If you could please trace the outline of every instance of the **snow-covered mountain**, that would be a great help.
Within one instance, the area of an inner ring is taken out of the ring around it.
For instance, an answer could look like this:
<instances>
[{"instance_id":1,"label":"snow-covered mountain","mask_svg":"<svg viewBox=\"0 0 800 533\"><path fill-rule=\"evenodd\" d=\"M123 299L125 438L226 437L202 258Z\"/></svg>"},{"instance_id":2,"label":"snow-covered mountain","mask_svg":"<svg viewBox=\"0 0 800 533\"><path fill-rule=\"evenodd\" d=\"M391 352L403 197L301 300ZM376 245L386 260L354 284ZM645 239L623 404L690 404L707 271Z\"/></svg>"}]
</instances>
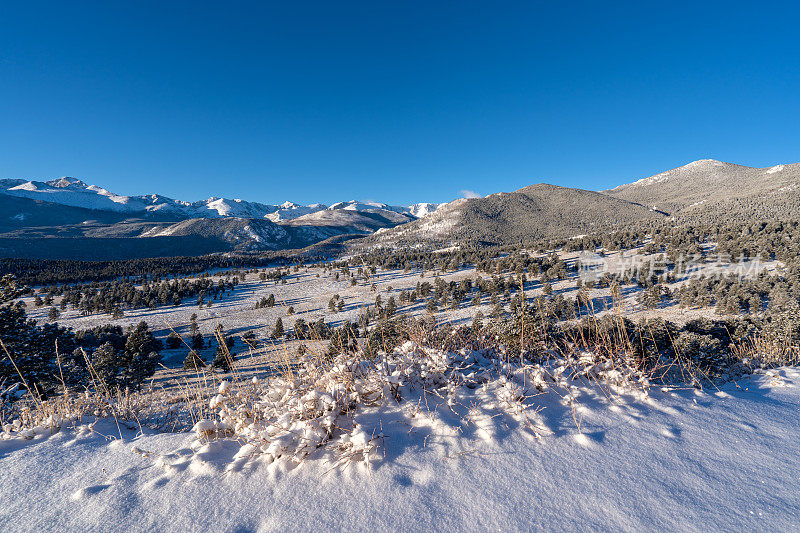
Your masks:
<instances>
[{"instance_id":1,"label":"snow-covered mountain","mask_svg":"<svg viewBox=\"0 0 800 533\"><path fill-rule=\"evenodd\" d=\"M751 167L709 159L704 159L605 191L604 193L674 215L697 215L698 211L712 218L736 216L743 218L767 219L772 218L794 218L800 198L800 163L778 165L760 168Z\"/></svg>"},{"instance_id":2,"label":"snow-covered mountain","mask_svg":"<svg viewBox=\"0 0 800 533\"><path fill-rule=\"evenodd\" d=\"M274 222L282 222L325 210L343 210L360 212L389 211L417 218L435 210L436 204L415 204L411 206L394 206L382 203L352 201L336 203L330 206L319 203L301 205L290 202L275 205L236 199L216 197L194 202L178 200L157 194L137 196L122 196L95 185L88 185L77 178L64 177L46 182L15 179L0 179L0 193L49 203L98 211L108 211L128 214L132 216L150 213L182 219L193 218L265 218Z\"/></svg>"},{"instance_id":3,"label":"snow-covered mountain","mask_svg":"<svg viewBox=\"0 0 800 533\"><path fill-rule=\"evenodd\" d=\"M509 244L548 238L563 238L621 224L630 223L660 215L642 206L593 191L542 184L536 184L508 193L497 193L479 198L462 198L437 207L435 211L410 223L380 230L363 242L367 246L426 245L447 246L474 243L494 245Z\"/></svg>"},{"instance_id":4,"label":"snow-covered mountain","mask_svg":"<svg viewBox=\"0 0 800 533\"><path fill-rule=\"evenodd\" d=\"M404 224L434 211L437 204L416 204L412 206L398 206L375 202L350 201L327 205L318 203L303 205L287 202L277 205L218 197L195 202L178 200L161 195L122 196L70 176L49 181L0 180L0 241L6 242L6 248L0 247L0 254L18 257L50 257L55 253L57 258L123 258L145 254L150 247L143 245L141 239L161 242L159 254L201 254L213 251L246 250L274 250L306 247L327 239L370 234L378 230ZM55 246L56 240L70 239L69 245Z\"/></svg>"},{"instance_id":5,"label":"snow-covered mountain","mask_svg":"<svg viewBox=\"0 0 800 533\"><path fill-rule=\"evenodd\" d=\"M274 222L278 222L296 219L296 218L323 210L327 209L327 206L323 204L317 203L306 205L301 205L287 201L280 205L276 211L275 211L264 216Z\"/></svg>"}]
</instances>

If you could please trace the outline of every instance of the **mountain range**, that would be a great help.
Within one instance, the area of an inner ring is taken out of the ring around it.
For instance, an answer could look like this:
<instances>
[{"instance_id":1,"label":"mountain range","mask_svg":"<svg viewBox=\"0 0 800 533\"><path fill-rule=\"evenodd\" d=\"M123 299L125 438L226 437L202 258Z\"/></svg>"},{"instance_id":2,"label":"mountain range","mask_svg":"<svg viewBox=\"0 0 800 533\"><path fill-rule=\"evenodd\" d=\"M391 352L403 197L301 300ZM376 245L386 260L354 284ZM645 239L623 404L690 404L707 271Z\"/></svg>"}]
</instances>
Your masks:
<instances>
[{"instance_id":1,"label":"mountain range","mask_svg":"<svg viewBox=\"0 0 800 533\"><path fill-rule=\"evenodd\" d=\"M360 211L385 210L416 217L435 209L436 204L424 203L407 206L395 206L374 202L340 202L329 206L322 204L299 205L288 201L278 205L273 205L234 199L212 197L206 200L191 202L177 200L157 194L138 196L121 196L95 185L89 185L78 179L69 176L45 182L14 179L0 179L0 193L13 196L66 206L134 215L161 215L166 217L193 218L218 218L227 217L250 218L266 218L274 222L289 220L324 210L339 210Z\"/></svg>"},{"instance_id":2,"label":"mountain range","mask_svg":"<svg viewBox=\"0 0 800 533\"><path fill-rule=\"evenodd\" d=\"M800 163L754 168L706 159L600 192L541 183L480 198L459 199L445 204L421 203L408 206L352 201L339 203L300 205L290 202L277 205L216 197L189 203L160 195L122 196L74 178L62 178L46 182L15 179L0 179L0 256L106 259L162 255L195 255L215 252L299 249L325 241L340 243L359 236L358 246L443 246L466 243L485 244L519 244L543 238L566 237L649 219L667 218L692 220L800 218Z\"/></svg>"},{"instance_id":3,"label":"mountain range","mask_svg":"<svg viewBox=\"0 0 800 533\"><path fill-rule=\"evenodd\" d=\"M158 254L171 255L170 242L175 242L175 253L192 255L217 251L246 251L302 248L334 236L369 234L378 229L403 224L435 211L439 204L426 203L398 206L375 202L340 202L329 206L321 203L302 205L288 202L278 205L215 197L195 202L176 200L162 195L122 196L70 176L48 181L0 179L0 255L40 257L65 256L87 258L123 258L149 255L145 242L133 239L148 239L147 244L161 243ZM58 243L53 239L70 239L69 244ZM98 248L100 241L107 245Z\"/></svg>"}]
</instances>

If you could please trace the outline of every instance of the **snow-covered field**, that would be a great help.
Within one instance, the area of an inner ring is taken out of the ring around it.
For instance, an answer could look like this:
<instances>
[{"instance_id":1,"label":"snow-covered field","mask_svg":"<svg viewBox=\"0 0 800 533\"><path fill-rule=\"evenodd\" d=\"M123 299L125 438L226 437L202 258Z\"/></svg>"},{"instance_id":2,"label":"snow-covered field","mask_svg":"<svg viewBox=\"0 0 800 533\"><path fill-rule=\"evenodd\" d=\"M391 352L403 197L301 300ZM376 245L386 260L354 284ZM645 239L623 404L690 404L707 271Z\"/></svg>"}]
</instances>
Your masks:
<instances>
[{"instance_id":1,"label":"snow-covered field","mask_svg":"<svg viewBox=\"0 0 800 533\"><path fill-rule=\"evenodd\" d=\"M165 334L172 328L181 333L186 330L191 314L198 314L198 324L202 333L212 333L217 324L221 323L227 332L235 334L253 331L259 336L268 335L279 316L288 328L299 317L308 322L322 317L330 325L338 325L347 320L355 321L365 305L374 305L376 296L381 295L384 305L392 295L397 300L401 289L413 289L418 281L433 283L434 279L430 271L421 279L419 270L408 273L397 270L382 271L372 280L378 288L375 292L361 280L357 286L351 286L346 277L336 280L335 273L326 273L320 267L310 267L287 276L285 284L259 280L257 275L251 273L224 299L214 302L212 307L197 308L195 299L186 299L181 306L164 306L154 310L146 309L125 310L125 316L113 322L109 315L103 313L85 316L70 308L66 309L58 320L60 324L78 330L110 323L126 326L144 320L154 329ZM42 322L47 321L48 307L37 309L33 306L33 298L24 298L29 316ZM457 280L476 275L473 267L454 273L444 273L440 276L444 281ZM346 302L342 312L332 313L328 308L329 299L337 293ZM273 308L254 309L255 302L274 293L276 304ZM401 309L404 311L424 312L424 302ZM288 317L287 308L294 307L294 314ZM476 309L466 309L470 318Z\"/></svg>"},{"instance_id":2,"label":"snow-covered field","mask_svg":"<svg viewBox=\"0 0 800 533\"><path fill-rule=\"evenodd\" d=\"M337 281L332 273L327 273L321 268L312 266L290 274L286 284L259 281L257 275L252 273L227 296L210 307L199 309L193 299L185 299L182 305L160 307L154 310L144 309L126 310L123 318L112 321L109 315L102 313L86 316L70 308L62 312L59 323L77 330L111 323L127 326L144 320L156 331L165 336L172 328L179 333L187 332L190 315L198 314L198 324L202 333L212 333L217 324L222 324L226 331L232 334L243 334L251 330L259 337L267 337L279 316L289 328L296 318L301 318L309 322L322 317L328 323L335 326L346 320L356 321L363 306L374 305L376 296L380 295L384 305L392 295L397 300L402 289L412 290L418 282L434 283L435 279L431 270L420 278L420 271L382 270L371 281L378 287L374 293L361 279L357 286L351 287L344 275ZM627 286L623 288L624 315L634 318L658 316L681 323L699 316L713 316L713 309L680 309L674 303L648 311L637 303L638 288ZM462 303L459 309L441 309L438 313L439 319L451 321L471 320L478 310L486 316L493 310L488 297L484 295L480 306L473 306ZM577 274L571 273L567 279L551 281L552 291L574 299L577 295ZM612 308L611 294L608 288L596 288L589 291L596 314ZM479 273L472 267L465 267L456 272L441 272L437 275L446 282L479 277L491 277L484 273ZM25 299L29 316L41 322L47 321L48 307L34 308L32 296ZM331 313L327 306L334 293L340 295L346 303L342 312ZM526 295L529 299L543 294L541 282L533 281L526 285ZM255 302L274 293L276 304L273 308L254 309ZM425 301L419 301L414 304L401 307L400 311L415 314L425 313ZM567 264L573 264L579 256L578 252L560 253ZM780 265L776 262L764 262L764 269L771 273ZM683 281L667 284L674 291ZM618 253L609 253L608 258L612 263ZM289 306L295 308L292 316L286 315Z\"/></svg>"},{"instance_id":3,"label":"snow-covered field","mask_svg":"<svg viewBox=\"0 0 800 533\"><path fill-rule=\"evenodd\" d=\"M299 463L256 453L232 438L204 442L192 433L160 434L126 423L66 424L57 432L44 431L29 440L13 438L0 441L0 517L5 531L36 531L55 528L68 531L195 531L422 530L507 531L558 530L797 531L800 527L800 371L782 367L707 391L651 388L645 396L640 389L618 390L599 381L577 380L547 387L531 399L535 432L512 415L479 416L462 424L448 409L423 409L380 428L383 435L368 467L361 463L337 467L311 456ZM462 390L464 406L487 407L479 398L503 384L492 382L488 386ZM381 413L397 412L389 400Z\"/></svg>"},{"instance_id":4,"label":"snow-covered field","mask_svg":"<svg viewBox=\"0 0 800 533\"><path fill-rule=\"evenodd\" d=\"M59 324L79 330L111 323L126 327L145 320L157 336L163 338L173 329L188 341L190 316L196 313L200 332L209 336L220 323L227 334L237 338L251 331L256 334L258 349L253 350L239 340L232 350L237 357L237 370L247 376L263 374L265 363L283 357L288 351L293 353L301 341L274 342L269 337L277 319L281 317L286 331L291 331L295 320L301 318L310 323L322 317L330 326L338 326L347 320L355 322L365 306L374 305L376 296L380 296L384 305L392 295L397 301L401 290L414 288L418 282L434 283L435 279L431 270L420 278L421 271L382 270L366 284L361 279L356 286L351 286L346 276L335 279L335 274L316 266L308 266L288 275L285 284L272 281L260 281L257 274L251 273L223 299L214 302L212 307L198 308L195 298L186 298L180 307L170 305L153 309L126 309L124 318L114 320L105 312L83 317L78 311L68 307L58 319ZM624 299L624 314L633 319L659 317L682 323L694 318L714 316L714 309L681 309L674 302L649 311L637 302L638 288L626 285L622 291ZM194 378L182 370L182 363L188 352L186 345L176 349L163 351L164 365L156 374L155 384L161 387L172 387ZM436 313L438 321L457 322L470 322L478 311L488 317L493 309L488 296L484 295L479 306L467 305L473 295L469 295L458 309L441 309ZM596 288L589 291L595 314L601 315L613 307L610 289ZM553 291L569 298L578 297L577 274L571 273L568 279L551 281ZM465 267L456 272L441 272L437 275L446 282L487 277L487 273L479 273L472 267ZM26 297L28 315L42 323L47 321L49 307L35 308L32 297ZM425 299L398 308L398 312L419 315L427 314ZM544 293L539 281L530 281L525 288L529 300ZM334 294L339 294L346 304L341 312L331 312L328 308L329 301ZM275 307L255 309L255 302L271 294L276 297ZM198 353L209 363L214 357L215 343L211 342ZM579 257L578 251L560 254L567 264L573 264ZM312 346L318 341L302 341L316 352L323 352L328 343ZM780 266L775 262L763 265L772 273ZM613 262L619 253L608 253L608 260ZM681 282L667 284L674 291ZM212 279L219 280L221 272L216 272ZM286 313L290 306L295 312L291 315ZM376 291L372 291L370 283L375 283Z\"/></svg>"}]
</instances>

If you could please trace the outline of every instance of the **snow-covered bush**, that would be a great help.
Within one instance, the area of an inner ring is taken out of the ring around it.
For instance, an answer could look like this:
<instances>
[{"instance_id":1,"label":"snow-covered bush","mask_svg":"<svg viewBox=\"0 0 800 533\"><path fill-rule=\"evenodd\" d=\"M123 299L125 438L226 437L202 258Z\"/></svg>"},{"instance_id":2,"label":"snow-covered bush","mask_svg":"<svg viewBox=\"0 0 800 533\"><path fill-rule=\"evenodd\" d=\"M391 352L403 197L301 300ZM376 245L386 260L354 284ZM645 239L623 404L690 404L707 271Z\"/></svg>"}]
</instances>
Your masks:
<instances>
[{"instance_id":1,"label":"snow-covered bush","mask_svg":"<svg viewBox=\"0 0 800 533\"><path fill-rule=\"evenodd\" d=\"M331 361L311 355L301 357L296 371L238 383L223 381L208 404L209 416L197 422L193 429L201 441L226 437L244 439L249 454L262 456L269 462L282 459L298 463L312 459L321 459L339 465L354 462L368 464L379 456L379 447L394 445L384 441L383 429L398 424L427 427L433 440L444 438L491 438L504 418L513 420L537 437L549 432L538 418L534 396L553 387L569 391L570 380L585 379L601 382L616 391L647 389L648 380L633 368L620 368L613 361L585 353L571 358L554 360L548 365L509 359L502 351L461 349L454 351L426 348L409 340L387 353L380 351L372 357L345 351Z\"/></svg>"}]
</instances>

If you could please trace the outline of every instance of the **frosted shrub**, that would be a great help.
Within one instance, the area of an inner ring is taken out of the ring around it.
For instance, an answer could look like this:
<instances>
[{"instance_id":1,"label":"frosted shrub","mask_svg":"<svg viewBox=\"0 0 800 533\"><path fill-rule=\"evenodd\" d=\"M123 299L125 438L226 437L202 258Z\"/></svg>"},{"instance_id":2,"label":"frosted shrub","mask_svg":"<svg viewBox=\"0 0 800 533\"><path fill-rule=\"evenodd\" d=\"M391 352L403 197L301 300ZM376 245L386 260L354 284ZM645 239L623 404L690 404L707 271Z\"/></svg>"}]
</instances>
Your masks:
<instances>
[{"instance_id":1,"label":"frosted shrub","mask_svg":"<svg viewBox=\"0 0 800 533\"><path fill-rule=\"evenodd\" d=\"M408 340L389 354L381 352L368 359L354 353L341 353L331 361L305 356L295 372L234 384L224 380L208 404L212 417L200 421L192 428L201 441L231 436L246 441L248 455L258 455L270 462L282 459L300 463L308 459L321 459L337 465L356 463L367 465L379 456L378 449L384 442L383 428L403 424L427 428L432 440L472 435L490 440L500 419L508 417L537 437L548 432L538 418L533 400L535 395L552 387L568 388L570 379L585 378L601 381L621 390L628 386L647 387L647 381L633 370L616 368L609 360L596 359L588 354L558 361L549 366L510 361L503 354L469 350L449 351L424 348Z\"/></svg>"}]
</instances>

